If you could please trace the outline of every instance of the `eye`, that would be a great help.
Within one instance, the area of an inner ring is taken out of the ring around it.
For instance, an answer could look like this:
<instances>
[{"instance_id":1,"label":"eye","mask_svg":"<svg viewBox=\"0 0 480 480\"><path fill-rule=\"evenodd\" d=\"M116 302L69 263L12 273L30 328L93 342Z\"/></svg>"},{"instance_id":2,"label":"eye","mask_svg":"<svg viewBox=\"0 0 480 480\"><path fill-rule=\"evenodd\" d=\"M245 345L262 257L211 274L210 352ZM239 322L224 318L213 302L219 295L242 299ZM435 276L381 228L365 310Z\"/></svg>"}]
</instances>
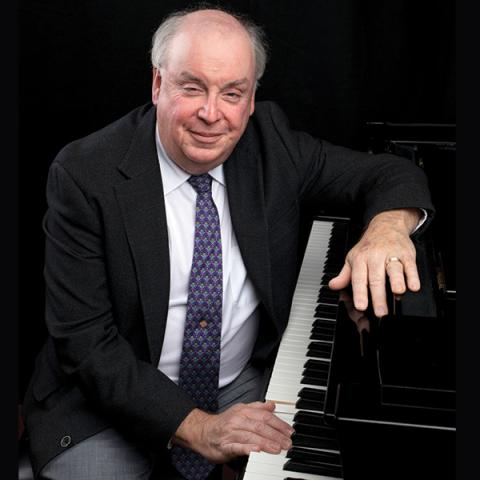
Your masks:
<instances>
[{"instance_id":1,"label":"eye","mask_svg":"<svg viewBox=\"0 0 480 480\"><path fill-rule=\"evenodd\" d=\"M198 86L194 86L188 85L182 87L184 92L190 95L193 95L201 93L202 91Z\"/></svg>"},{"instance_id":2,"label":"eye","mask_svg":"<svg viewBox=\"0 0 480 480\"><path fill-rule=\"evenodd\" d=\"M224 97L229 101L234 102L239 101L242 96L240 93L233 91L229 92L225 92L224 94Z\"/></svg>"}]
</instances>

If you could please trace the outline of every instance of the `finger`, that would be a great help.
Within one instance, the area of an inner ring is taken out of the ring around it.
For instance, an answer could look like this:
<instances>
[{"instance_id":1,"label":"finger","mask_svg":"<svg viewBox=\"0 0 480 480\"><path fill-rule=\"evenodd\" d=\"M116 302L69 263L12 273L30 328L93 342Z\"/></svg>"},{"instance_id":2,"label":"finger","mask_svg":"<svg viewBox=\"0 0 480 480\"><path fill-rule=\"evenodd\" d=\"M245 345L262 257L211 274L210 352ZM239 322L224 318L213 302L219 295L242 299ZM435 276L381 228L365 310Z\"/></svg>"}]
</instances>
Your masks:
<instances>
[{"instance_id":1,"label":"finger","mask_svg":"<svg viewBox=\"0 0 480 480\"><path fill-rule=\"evenodd\" d=\"M392 292L397 295L402 295L406 290L405 280L404 273L404 266L400 260L393 261L386 263L385 269L388 276L391 289Z\"/></svg>"},{"instance_id":2,"label":"finger","mask_svg":"<svg viewBox=\"0 0 480 480\"><path fill-rule=\"evenodd\" d=\"M270 412L266 412L260 413L260 411L253 411L250 419L260 422L268 426L276 431L276 435L282 435L289 438L294 431L292 427L289 424Z\"/></svg>"},{"instance_id":3,"label":"finger","mask_svg":"<svg viewBox=\"0 0 480 480\"><path fill-rule=\"evenodd\" d=\"M247 456L253 452L260 452L261 448L256 444L231 443L225 446L224 453L227 458L234 458L240 456Z\"/></svg>"},{"instance_id":4,"label":"finger","mask_svg":"<svg viewBox=\"0 0 480 480\"><path fill-rule=\"evenodd\" d=\"M282 450L282 445L278 442L274 440L267 439L258 434L254 433L244 430L240 430L233 433L231 437L231 442L246 445L254 445L260 450L268 453L279 454Z\"/></svg>"},{"instance_id":5,"label":"finger","mask_svg":"<svg viewBox=\"0 0 480 480\"><path fill-rule=\"evenodd\" d=\"M361 311L365 310L368 306L368 272L366 263L362 261L363 262L357 262L352 266L351 279L352 290L353 298L354 305L356 309Z\"/></svg>"},{"instance_id":6,"label":"finger","mask_svg":"<svg viewBox=\"0 0 480 480\"><path fill-rule=\"evenodd\" d=\"M369 263L368 276L368 285L370 292L373 310L377 317L382 317L388 313L388 309L386 299L386 283L385 285L386 278L384 261L383 260L373 260Z\"/></svg>"},{"instance_id":7,"label":"finger","mask_svg":"<svg viewBox=\"0 0 480 480\"><path fill-rule=\"evenodd\" d=\"M275 410L276 406L275 402L271 401L272 400L268 400L264 402L259 401L253 402L246 404L247 406L262 410L267 410L271 412Z\"/></svg>"},{"instance_id":8,"label":"finger","mask_svg":"<svg viewBox=\"0 0 480 480\"><path fill-rule=\"evenodd\" d=\"M350 263L346 262L337 276L331 279L328 284L329 288L336 290L344 289L349 285L351 277L351 270Z\"/></svg>"},{"instance_id":9,"label":"finger","mask_svg":"<svg viewBox=\"0 0 480 480\"><path fill-rule=\"evenodd\" d=\"M290 433L286 434L280 430L274 428L268 423L261 421L249 419L245 419L243 423L243 428L262 437L267 440L270 440L280 445L283 449L287 449L291 447Z\"/></svg>"},{"instance_id":10,"label":"finger","mask_svg":"<svg viewBox=\"0 0 480 480\"><path fill-rule=\"evenodd\" d=\"M403 261L403 266L404 274L406 278L408 289L415 292L420 290L421 284L416 263L415 258L406 257Z\"/></svg>"},{"instance_id":11,"label":"finger","mask_svg":"<svg viewBox=\"0 0 480 480\"><path fill-rule=\"evenodd\" d=\"M275 402L269 400L265 402L253 402L242 405L243 414L243 418L249 418L249 419L264 423L277 431L277 435L280 434L289 438L294 430L289 424L278 417L273 412L275 409ZM232 408L240 408L240 404L238 404Z\"/></svg>"}]
</instances>

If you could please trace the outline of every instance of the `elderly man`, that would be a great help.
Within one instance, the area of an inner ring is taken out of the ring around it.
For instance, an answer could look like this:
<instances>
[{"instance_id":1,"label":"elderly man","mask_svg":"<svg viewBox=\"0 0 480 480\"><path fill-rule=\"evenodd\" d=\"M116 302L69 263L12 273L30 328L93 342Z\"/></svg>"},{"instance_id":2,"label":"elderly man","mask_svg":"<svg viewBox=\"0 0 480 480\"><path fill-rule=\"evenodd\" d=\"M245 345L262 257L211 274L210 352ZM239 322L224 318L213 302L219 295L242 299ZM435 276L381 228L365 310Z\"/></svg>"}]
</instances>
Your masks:
<instances>
[{"instance_id":1,"label":"elderly man","mask_svg":"<svg viewBox=\"0 0 480 480\"><path fill-rule=\"evenodd\" d=\"M48 207L44 222L46 241L45 261L47 342L40 353L24 403L31 458L38 479L148 479L156 467L160 478L214 479L221 464L254 451L277 453L291 445L292 428L274 414L275 404L261 401L267 366L271 364L287 322L295 281L300 210L306 205L363 205L365 228L361 239L348 254L341 273L329 283L332 289L342 289L351 283L356 308L367 309L369 294L377 316L387 314L385 286L388 279L394 294L420 288L411 236L425 212L433 211L423 172L405 160L388 155L369 155L342 148L290 129L282 112L274 103L255 103L255 89L265 67L265 49L261 30L247 19L215 9L199 9L173 14L165 20L154 35L152 53L153 72L152 105L142 106L109 126L65 147L51 165L47 187Z\"/></svg>"}]
</instances>

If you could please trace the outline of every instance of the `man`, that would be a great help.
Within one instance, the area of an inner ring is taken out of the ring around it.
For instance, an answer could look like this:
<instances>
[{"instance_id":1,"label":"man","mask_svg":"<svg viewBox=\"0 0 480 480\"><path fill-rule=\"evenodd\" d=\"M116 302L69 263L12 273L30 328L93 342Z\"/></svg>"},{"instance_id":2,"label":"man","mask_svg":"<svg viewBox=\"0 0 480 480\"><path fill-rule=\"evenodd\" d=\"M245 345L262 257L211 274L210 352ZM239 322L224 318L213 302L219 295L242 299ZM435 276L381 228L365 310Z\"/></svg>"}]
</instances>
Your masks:
<instances>
[{"instance_id":1,"label":"man","mask_svg":"<svg viewBox=\"0 0 480 480\"><path fill-rule=\"evenodd\" d=\"M374 156L348 150L291 130L282 112L273 103L255 104L255 90L266 63L261 31L250 22L220 10L200 9L171 15L155 33L152 51L152 105L142 106L111 125L65 147L51 165L47 187L48 209L45 219L46 249L45 260L47 341L39 356L23 407L34 469L39 478L80 479L149 478L154 468L161 469L161 478L213 478L220 470L212 467L256 451L278 453L291 445L292 428L275 415L273 402L260 402L266 374L287 322L294 287L300 209L310 204L364 205L365 229L361 239L348 254L342 271L329 285L336 290L351 284L356 308L367 309L369 293L377 316L387 314L385 287L387 276L394 294L420 289L411 234L418 226L424 211L433 211L423 173L407 161L387 155ZM211 369L215 389L204 391ZM198 257L209 263L207 268L197 266ZM199 294L192 285L192 279L202 286ZM202 268L210 277L197 279Z\"/></svg>"}]
</instances>

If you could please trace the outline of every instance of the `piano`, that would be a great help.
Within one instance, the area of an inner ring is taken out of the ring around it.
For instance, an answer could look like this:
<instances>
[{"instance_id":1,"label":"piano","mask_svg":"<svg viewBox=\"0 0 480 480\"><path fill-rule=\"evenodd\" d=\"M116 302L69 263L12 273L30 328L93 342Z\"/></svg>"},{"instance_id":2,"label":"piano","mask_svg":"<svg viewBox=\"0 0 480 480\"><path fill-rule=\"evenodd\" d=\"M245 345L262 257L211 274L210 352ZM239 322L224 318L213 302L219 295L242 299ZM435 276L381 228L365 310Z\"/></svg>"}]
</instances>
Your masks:
<instances>
[{"instance_id":1,"label":"piano","mask_svg":"<svg viewBox=\"0 0 480 480\"><path fill-rule=\"evenodd\" d=\"M246 465L242 480L271 480L394 479L455 479L455 408L456 398L455 375L455 281L452 269L452 234L442 230L446 225L444 200L439 198L444 192L438 185L432 189L433 202L440 207L437 223L416 243L418 268L422 283L421 293L408 292L399 300L389 294L389 315L378 320L368 308L366 312L355 311L349 291L333 292L327 288L328 281L340 271L346 253L357 234L347 218L322 216L314 217L294 293L288 326L282 338L264 398L276 402L276 414L295 428L291 449L280 454L252 453ZM412 160L424 167L430 160L427 155L418 156L426 144L431 148L433 143L423 140L422 148L413 148ZM388 147L405 156L402 141Z\"/></svg>"}]
</instances>

